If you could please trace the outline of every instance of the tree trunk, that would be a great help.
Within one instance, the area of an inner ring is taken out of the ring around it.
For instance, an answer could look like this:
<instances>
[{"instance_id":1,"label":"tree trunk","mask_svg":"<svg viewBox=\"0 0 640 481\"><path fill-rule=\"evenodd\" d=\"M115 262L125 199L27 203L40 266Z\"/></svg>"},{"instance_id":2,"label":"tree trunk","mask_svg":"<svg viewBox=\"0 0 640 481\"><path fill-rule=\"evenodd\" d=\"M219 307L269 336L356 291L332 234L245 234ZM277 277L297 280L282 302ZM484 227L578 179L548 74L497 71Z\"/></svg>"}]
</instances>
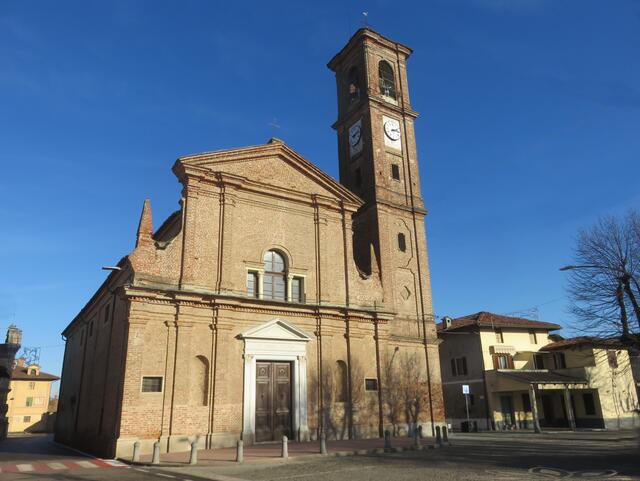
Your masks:
<instances>
[{"instance_id":1,"label":"tree trunk","mask_svg":"<svg viewBox=\"0 0 640 481\"><path fill-rule=\"evenodd\" d=\"M623 286L620 281L616 290L616 296L618 304L620 308L620 313L622 328L622 334L625 338L629 336L629 330L627 313L626 308L624 301L624 290Z\"/></svg>"},{"instance_id":2,"label":"tree trunk","mask_svg":"<svg viewBox=\"0 0 640 481\"><path fill-rule=\"evenodd\" d=\"M621 279L624 285L624 289L632 304L638 325L639 330L640 328L640 307L636 298L631 288L630 283L630 277L628 274Z\"/></svg>"}]
</instances>

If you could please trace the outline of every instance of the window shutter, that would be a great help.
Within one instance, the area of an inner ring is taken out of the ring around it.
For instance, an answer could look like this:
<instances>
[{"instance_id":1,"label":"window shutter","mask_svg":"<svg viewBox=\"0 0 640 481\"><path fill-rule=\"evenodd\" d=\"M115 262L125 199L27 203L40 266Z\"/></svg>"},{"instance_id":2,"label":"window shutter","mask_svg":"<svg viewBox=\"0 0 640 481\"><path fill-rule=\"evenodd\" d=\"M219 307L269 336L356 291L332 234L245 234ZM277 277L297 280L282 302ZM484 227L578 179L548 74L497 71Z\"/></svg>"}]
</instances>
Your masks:
<instances>
[{"instance_id":1,"label":"window shutter","mask_svg":"<svg viewBox=\"0 0 640 481\"><path fill-rule=\"evenodd\" d=\"M495 370L499 369L499 362L497 353L492 355L493 361L493 365Z\"/></svg>"},{"instance_id":2,"label":"window shutter","mask_svg":"<svg viewBox=\"0 0 640 481\"><path fill-rule=\"evenodd\" d=\"M467 375L467 366L466 357L463 357L462 360L462 366L463 374L466 375Z\"/></svg>"},{"instance_id":3,"label":"window shutter","mask_svg":"<svg viewBox=\"0 0 640 481\"><path fill-rule=\"evenodd\" d=\"M452 374L453 376L457 376L456 363L456 362L455 358L452 358L451 361L451 366Z\"/></svg>"}]
</instances>

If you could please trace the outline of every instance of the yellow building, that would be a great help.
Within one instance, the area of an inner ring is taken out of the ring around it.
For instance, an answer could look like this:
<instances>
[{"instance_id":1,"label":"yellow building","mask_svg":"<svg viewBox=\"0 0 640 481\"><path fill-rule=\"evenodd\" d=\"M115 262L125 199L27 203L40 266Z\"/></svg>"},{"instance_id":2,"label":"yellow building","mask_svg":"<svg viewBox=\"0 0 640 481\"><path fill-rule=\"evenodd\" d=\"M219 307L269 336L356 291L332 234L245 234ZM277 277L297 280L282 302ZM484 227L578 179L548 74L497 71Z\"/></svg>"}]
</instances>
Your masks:
<instances>
[{"instance_id":1,"label":"yellow building","mask_svg":"<svg viewBox=\"0 0 640 481\"><path fill-rule=\"evenodd\" d=\"M26 366L23 359L18 359L15 367L12 372L11 377L7 416L9 420L8 432L12 433L21 432L37 432L46 431L49 417L48 410L52 382L59 380L57 376L40 371L40 366L34 364Z\"/></svg>"},{"instance_id":2,"label":"yellow building","mask_svg":"<svg viewBox=\"0 0 640 481\"><path fill-rule=\"evenodd\" d=\"M445 318L444 322L438 325L438 333L441 340L440 353L446 420L454 429L591 428L620 429L636 427L640 424L637 413L638 400L631 369L629 354L616 340L588 337L565 339L549 332L561 329L557 324L481 312L456 319Z\"/></svg>"}]
</instances>

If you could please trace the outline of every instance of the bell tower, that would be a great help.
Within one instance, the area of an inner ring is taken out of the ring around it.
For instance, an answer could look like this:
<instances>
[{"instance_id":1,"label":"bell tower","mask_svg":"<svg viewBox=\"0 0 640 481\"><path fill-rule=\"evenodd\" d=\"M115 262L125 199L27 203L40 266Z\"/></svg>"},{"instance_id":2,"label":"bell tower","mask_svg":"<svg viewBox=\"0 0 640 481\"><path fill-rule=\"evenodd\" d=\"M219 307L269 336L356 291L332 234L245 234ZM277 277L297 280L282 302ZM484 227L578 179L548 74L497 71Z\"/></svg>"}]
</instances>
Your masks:
<instances>
[{"instance_id":1,"label":"bell tower","mask_svg":"<svg viewBox=\"0 0 640 481\"><path fill-rule=\"evenodd\" d=\"M414 122L418 114L411 108L408 89L406 63L412 51L409 47L389 39L368 28L362 28L356 32L343 49L327 65L336 75L338 102L338 119L333 126L338 136L340 182L362 198L366 203L354 217L354 252L358 266L366 273L371 273L372 261L370 251L374 252L378 262L384 293L385 306L392 309L411 326L412 336L423 337L434 328L424 220L426 213L420 191L420 182L414 130Z\"/></svg>"}]
</instances>

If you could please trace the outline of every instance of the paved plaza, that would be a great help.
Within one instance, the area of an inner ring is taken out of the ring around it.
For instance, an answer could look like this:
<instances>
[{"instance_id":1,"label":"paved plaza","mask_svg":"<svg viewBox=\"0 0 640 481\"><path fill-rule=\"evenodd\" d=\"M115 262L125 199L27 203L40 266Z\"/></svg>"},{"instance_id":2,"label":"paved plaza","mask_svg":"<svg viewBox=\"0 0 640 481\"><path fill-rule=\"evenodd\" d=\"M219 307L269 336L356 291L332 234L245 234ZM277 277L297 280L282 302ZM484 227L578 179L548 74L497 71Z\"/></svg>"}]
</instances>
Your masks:
<instances>
[{"instance_id":1,"label":"paved plaza","mask_svg":"<svg viewBox=\"0 0 640 481\"><path fill-rule=\"evenodd\" d=\"M406 450L392 453L337 456L336 448L340 446L341 454L357 446L356 451L364 453L363 442L329 446L330 456L321 456L309 452L302 455L311 445L296 448L292 442L292 457L287 460L279 460L276 446L263 445L260 449L261 456L247 457L243 464L223 459L201 459L197 467L183 464L187 459L164 459L161 467L135 466L113 469L102 467L13 472L3 471L0 479L9 481L23 480L153 480L200 481L208 480L229 481L267 481L286 480L349 481L388 480L401 481L434 480L438 481L580 479L640 480L640 449L633 433L589 432L563 432L542 434L501 432L493 433L457 434L451 438L452 445L440 449ZM38 451L32 455L20 454L19 464L73 463L78 460L101 462L53 444L48 437L20 440L21 446L33 441ZM16 456L6 444L0 444L0 467L9 465ZM412 443L405 441L407 449Z\"/></svg>"}]
</instances>

